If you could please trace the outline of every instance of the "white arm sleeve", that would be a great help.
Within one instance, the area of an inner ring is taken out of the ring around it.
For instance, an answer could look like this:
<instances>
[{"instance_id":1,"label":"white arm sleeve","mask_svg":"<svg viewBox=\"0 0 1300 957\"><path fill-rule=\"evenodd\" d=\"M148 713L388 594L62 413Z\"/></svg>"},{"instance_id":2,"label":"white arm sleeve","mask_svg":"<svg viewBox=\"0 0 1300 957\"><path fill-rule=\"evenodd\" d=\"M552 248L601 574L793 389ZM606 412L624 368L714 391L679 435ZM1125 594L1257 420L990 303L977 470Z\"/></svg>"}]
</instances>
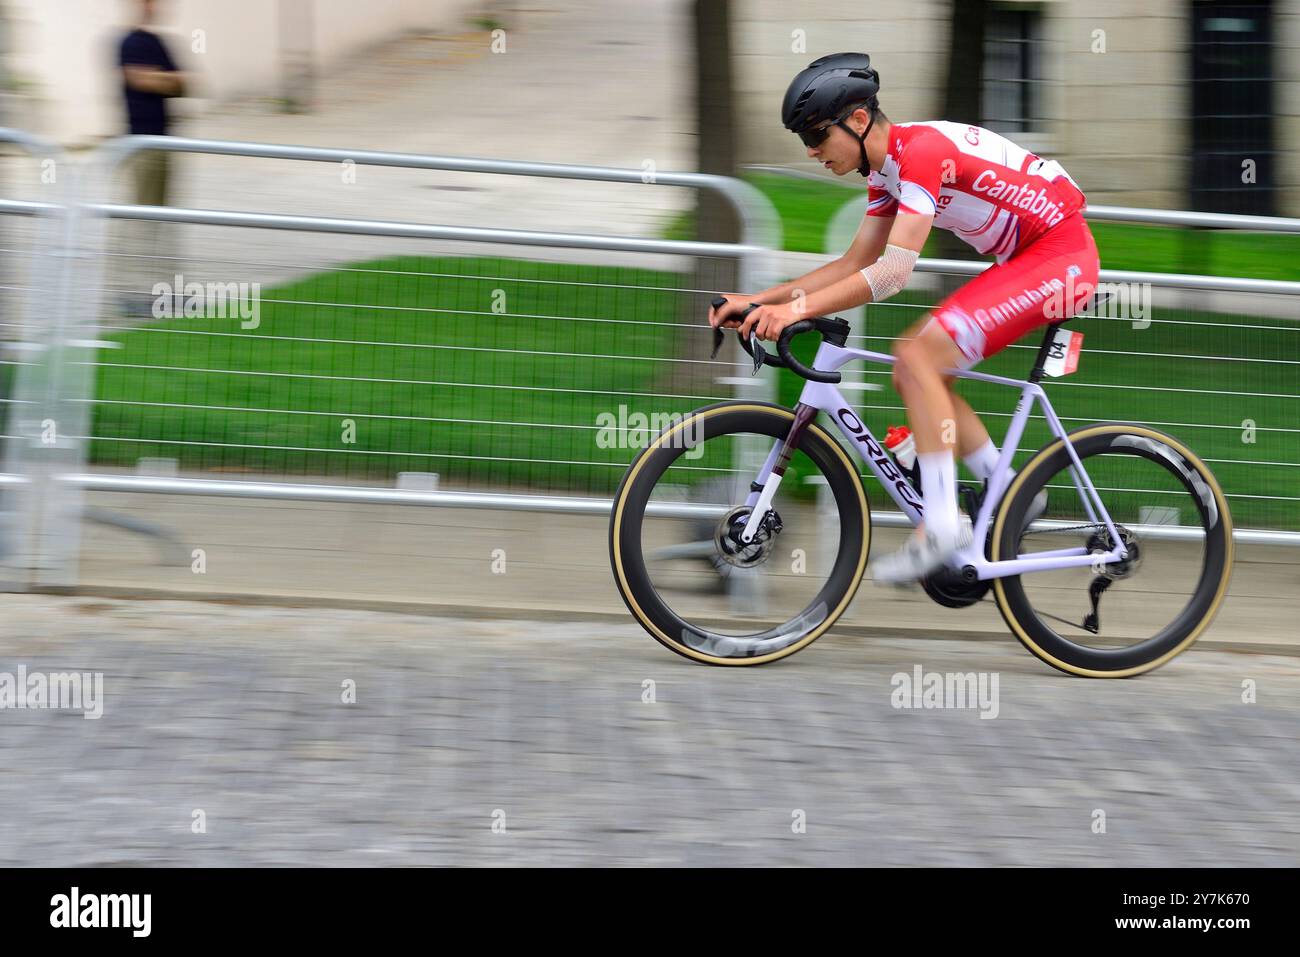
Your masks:
<instances>
[{"instance_id":1,"label":"white arm sleeve","mask_svg":"<svg viewBox=\"0 0 1300 957\"><path fill-rule=\"evenodd\" d=\"M887 244L879 260L860 271L872 289L872 302L880 302L892 296L904 288L920 255L916 251L893 245Z\"/></svg>"}]
</instances>

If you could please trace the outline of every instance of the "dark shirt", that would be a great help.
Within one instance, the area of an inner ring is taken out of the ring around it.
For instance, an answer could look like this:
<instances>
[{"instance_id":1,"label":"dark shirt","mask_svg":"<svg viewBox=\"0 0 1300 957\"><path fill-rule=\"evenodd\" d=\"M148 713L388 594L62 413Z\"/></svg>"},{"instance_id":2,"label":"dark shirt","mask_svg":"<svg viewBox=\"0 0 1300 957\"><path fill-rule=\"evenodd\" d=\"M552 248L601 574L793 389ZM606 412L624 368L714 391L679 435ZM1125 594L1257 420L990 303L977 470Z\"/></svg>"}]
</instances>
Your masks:
<instances>
[{"instance_id":1,"label":"dark shirt","mask_svg":"<svg viewBox=\"0 0 1300 957\"><path fill-rule=\"evenodd\" d=\"M128 87L123 74L123 90L127 108L129 132L133 134L166 134L168 125L166 97L158 94L136 90ZM136 29L127 35L122 41L119 53L119 65L151 66L166 71L175 71L176 67L160 38L154 34L141 29Z\"/></svg>"}]
</instances>

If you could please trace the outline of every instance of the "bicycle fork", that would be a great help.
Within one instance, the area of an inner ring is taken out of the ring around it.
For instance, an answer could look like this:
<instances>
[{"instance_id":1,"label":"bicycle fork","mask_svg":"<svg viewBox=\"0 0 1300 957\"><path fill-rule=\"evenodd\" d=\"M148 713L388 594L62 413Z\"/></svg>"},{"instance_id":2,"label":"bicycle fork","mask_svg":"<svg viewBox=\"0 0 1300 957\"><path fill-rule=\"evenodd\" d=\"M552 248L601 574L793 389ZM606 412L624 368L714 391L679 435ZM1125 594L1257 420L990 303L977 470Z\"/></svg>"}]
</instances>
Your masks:
<instances>
[{"instance_id":1,"label":"bicycle fork","mask_svg":"<svg viewBox=\"0 0 1300 957\"><path fill-rule=\"evenodd\" d=\"M783 442L774 445L756 481L752 482L745 504L751 511L740 537L743 544L752 543L769 511L794 451L806 427L816 416L819 410L814 406L799 402L795 408L795 419Z\"/></svg>"}]
</instances>

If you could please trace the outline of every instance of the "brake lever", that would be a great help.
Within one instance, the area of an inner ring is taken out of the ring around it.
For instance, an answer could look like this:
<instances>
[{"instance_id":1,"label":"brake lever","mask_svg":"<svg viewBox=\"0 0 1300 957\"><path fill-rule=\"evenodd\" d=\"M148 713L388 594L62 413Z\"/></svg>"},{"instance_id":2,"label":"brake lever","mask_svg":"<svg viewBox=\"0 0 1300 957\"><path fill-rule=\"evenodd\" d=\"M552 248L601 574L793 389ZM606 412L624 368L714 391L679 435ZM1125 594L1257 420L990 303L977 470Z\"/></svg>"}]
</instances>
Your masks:
<instances>
[{"instance_id":1,"label":"brake lever","mask_svg":"<svg viewBox=\"0 0 1300 957\"><path fill-rule=\"evenodd\" d=\"M754 364L752 375L756 376L761 369L765 362L768 354L757 337L755 332L752 329L749 339L750 351L752 355Z\"/></svg>"},{"instance_id":2,"label":"brake lever","mask_svg":"<svg viewBox=\"0 0 1300 957\"><path fill-rule=\"evenodd\" d=\"M752 333L749 341L750 351L754 361L753 375L757 375L765 361L767 355L766 351ZM713 344L710 356L711 360L716 358L724 340L724 329L720 326L713 329Z\"/></svg>"},{"instance_id":3,"label":"brake lever","mask_svg":"<svg viewBox=\"0 0 1300 957\"><path fill-rule=\"evenodd\" d=\"M713 344L710 359L716 359L724 340L724 327L720 324L713 328ZM716 296L711 301L710 305L715 310L719 309L725 306L728 300L723 296Z\"/></svg>"},{"instance_id":4,"label":"brake lever","mask_svg":"<svg viewBox=\"0 0 1300 957\"><path fill-rule=\"evenodd\" d=\"M749 351L754 362L754 366L752 374L756 376L767 360L768 354L757 338L755 332L752 328L748 341ZM724 328L721 324L713 328L713 345L710 358L715 360L724 340ZM726 305L727 299L722 296L717 296L711 302L711 306L716 310ZM742 315L746 314L756 308L757 304L751 304Z\"/></svg>"}]
</instances>

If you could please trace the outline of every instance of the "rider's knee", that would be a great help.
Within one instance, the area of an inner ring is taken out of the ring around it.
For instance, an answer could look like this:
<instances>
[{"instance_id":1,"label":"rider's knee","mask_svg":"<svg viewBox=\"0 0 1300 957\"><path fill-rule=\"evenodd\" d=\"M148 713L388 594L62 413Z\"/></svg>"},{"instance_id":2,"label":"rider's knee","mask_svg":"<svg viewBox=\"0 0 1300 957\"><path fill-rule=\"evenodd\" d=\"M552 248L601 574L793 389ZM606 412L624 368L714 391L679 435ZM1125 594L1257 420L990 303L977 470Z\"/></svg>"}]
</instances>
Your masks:
<instances>
[{"instance_id":1,"label":"rider's knee","mask_svg":"<svg viewBox=\"0 0 1300 957\"><path fill-rule=\"evenodd\" d=\"M896 349L897 360L893 367L892 375L895 392L900 395L906 395L916 383L916 378L913 373L911 364L914 358L908 351Z\"/></svg>"},{"instance_id":2,"label":"rider's knee","mask_svg":"<svg viewBox=\"0 0 1300 957\"><path fill-rule=\"evenodd\" d=\"M893 368L893 385L897 394L906 397L916 383L915 371L917 362L922 358L918 353L915 340L895 341L892 351L896 358Z\"/></svg>"},{"instance_id":3,"label":"rider's knee","mask_svg":"<svg viewBox=\"0 0 1300 957\"><path fill-rule=\"evenodd\" d=\"M917 371L928 368L931 363L928 351L924 343L916 338L894 344L894 354L897 360L895 364L895 375L902 375L908 377L913 377Z\"/></svg>"},{"instance_id":4,"label":"rider's knee","mask_svg":"<svg viewBox=\"0 0 1300 957\"><path fill-rule=\"evenodd\" d=\"M896 359L893 369L893 384L896 391L901 395L921 381L930 381L933 372L940 372L945 387L951 388L953 377L941 374L945 365L936 354L933 342L928 340L926 336L919 333L909 338L900 338L893 343L892 351Z\"/></svg>"}]
</instances>

